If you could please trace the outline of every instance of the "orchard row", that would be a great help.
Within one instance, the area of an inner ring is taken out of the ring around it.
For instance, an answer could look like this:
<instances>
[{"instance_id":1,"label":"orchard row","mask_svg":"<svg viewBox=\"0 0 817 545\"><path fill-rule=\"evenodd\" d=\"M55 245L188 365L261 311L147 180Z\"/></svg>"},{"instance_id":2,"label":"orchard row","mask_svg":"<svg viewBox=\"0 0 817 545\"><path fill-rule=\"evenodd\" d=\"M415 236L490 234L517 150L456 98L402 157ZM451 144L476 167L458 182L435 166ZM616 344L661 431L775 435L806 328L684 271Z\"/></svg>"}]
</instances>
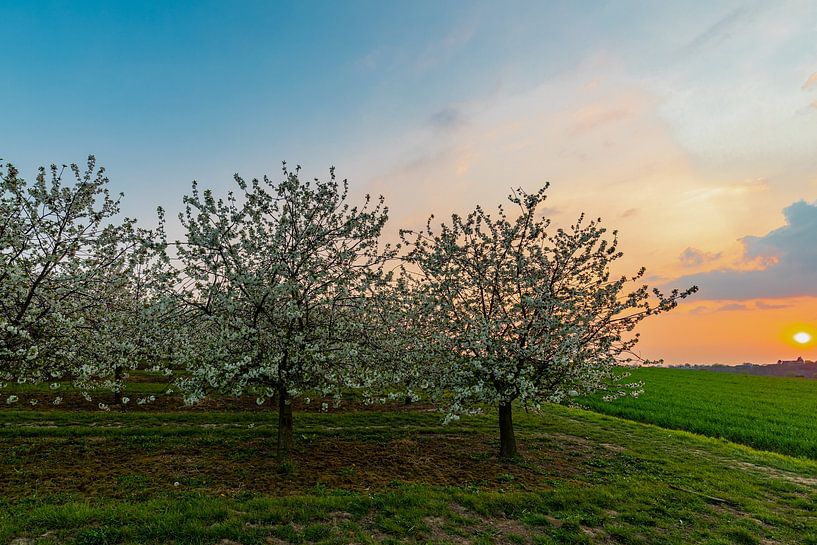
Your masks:
<instances>
[{"instance_id":1,"label":"orchard row","mask_svg":"<svg viewBox=\"0 0 817 545\"><path fill-rule=\"evenodd\" d=\"M643 318L672 309L696 288L664 294L642 284L643 269L630 276L613 276L610 266L621 257L615 232L583 217L567 228L553 228L542 213L547 187L531 194L518 189L492 213L481 207L437 225L431 217L423 229L400 231L401 244L383 244L382 235L389 213L382 197L350 202L348 182L337 180L332 169L327 180L303 180L298 169L284 169L280 178L246 181L236 175L233 190L222 196L193 184L178 215L182 236L174 242L168 239L164 209L158 209L158 227L149 230L120 215L120 198L110 194L104 171L91 156L85 166L43 167L30 183L9 163L0 173L0 383L49 383L56 388L68 381L85 393L101 389L115 391L119 404L130 401L120 394L131 371L156 368L177 376L176 384L190 404L214 394L247 395L278 402L278 453L285 457L293 443L292 399L312 393L336 397L353 388L376 398L388 393L433 400L449 418L490 405L499 407L501 457L516 455L511 404L535 407L606 387L610 396L638 394L639 384L610 383L615 365L631 359L638 336L632 331Z\"/></svg>"}]
</instances>

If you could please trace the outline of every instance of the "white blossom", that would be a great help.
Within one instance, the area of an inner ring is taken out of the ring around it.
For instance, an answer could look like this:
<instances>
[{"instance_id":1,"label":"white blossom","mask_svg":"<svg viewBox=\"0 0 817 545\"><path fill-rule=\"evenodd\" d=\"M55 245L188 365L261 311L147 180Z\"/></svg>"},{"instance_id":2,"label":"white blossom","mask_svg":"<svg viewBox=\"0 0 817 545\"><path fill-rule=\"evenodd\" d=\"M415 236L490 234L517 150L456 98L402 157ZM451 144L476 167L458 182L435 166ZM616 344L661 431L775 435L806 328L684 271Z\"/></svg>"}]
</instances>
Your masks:
<instances>
[{"instance_id":1,"label":"white blossom","mask_svg":"<svg viewBox=\"0 0 817 545\"><path fill-rule=\"evenodd\" d=\"M454 215L436 231L432 226L433 216L421 232L402 231L402 237L410 252L396 291L405 303L396 330L403 333L403 351L414 355L406 360L402 374L409 383L447 405L447 421L470 408L486 404L499 405L502 456L516 453L510 410L514 401L533 408L543 401L560 402L610 385L616 364L630 360L639 337L631 332L642 318L672 309L696 288L665 295L639 284L645 269L629 277L612 275L612 264L621 257L616 232L608 233L599 220L588 221L582 216L569 228L551 230L549 221L540 215L540 205L545 199L547 186L534 194L516 191L508 198L517 214L512 218L501 205L495 217L479 206L465 217Z\"/></svg>"},{"instance_id":2,"label":"white blossom","mask_svg":"<svg viewBox=\"0 0 817 545\"><path fill-rule=\"evenodd\" d=\"M110 195L104 169L98 168L92 155L83 169L76 165L40 169L32 183L24 180L12 164L0 165L0 266L0 298L4 303L0 311L0 380L15 380L20 384L49 382L51 390L58 389L60 381L71 381L84 393L100 386L119 393L128 369L134 368L145 353L142 335L154 277L149 246L144 243L150 233L136 228L135 220L118 218L121 196Z\"/></svg>"},{"instance_id":3,"label":"white blossom","mask_svg":"<svg viewBox=\"0 0 817 545\"><path fill-rule=\"evenodd\" d=\"M281 183L265 178L248 182L236 176L237 190L219 199L209 190L200 191L194 182L191 194L184 198L185 210L180 216L186 239L171 245L177 254L176 299L187 320L175 357L190 372L178 381L187 403L195 403L211 392L255 396L257 404L275 396L279 406L279 454L284 454L291 442L291 400L308 390L336 398L343 389L373 383L364 376L375 373L380 331L369 327L376 314L369 310L390 278L383 267L396 251L379 243L379 236L388 216L383 200L366 197L360 207L348 203L348 183L337 181L332 169L329 181L305 181L285 167Z\"/></svg>"}]
</instances>

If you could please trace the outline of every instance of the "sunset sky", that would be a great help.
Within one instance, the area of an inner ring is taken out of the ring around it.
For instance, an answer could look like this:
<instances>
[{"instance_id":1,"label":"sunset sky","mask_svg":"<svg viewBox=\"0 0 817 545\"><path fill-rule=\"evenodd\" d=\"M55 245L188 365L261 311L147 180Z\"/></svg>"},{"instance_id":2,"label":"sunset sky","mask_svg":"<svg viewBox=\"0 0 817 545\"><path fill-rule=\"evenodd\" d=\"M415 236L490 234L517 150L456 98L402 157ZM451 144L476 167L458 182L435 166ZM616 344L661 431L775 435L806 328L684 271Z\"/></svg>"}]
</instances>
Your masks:
<instances>
[{"instance_id":1,"label":"sunset sky","mask_svg":"<svg viewBox=\"0 0 817 545\"><path fill-rule=\"evenodd\" d=\"M401 227L415 227L431 213L441 216L481 204L498 205L515 186L533 190L550 181L549 213L556 224L567 224L583 211L618 229L629 268L646 265L651 282L662 287L699 285L701 291L673 313L642 326L641 354L673 363L766 363L798 356L817 360L817 342L795 343L798 331L817 335L817 2L495 2L131 2L0 2L2 75L0 81L0 157L31 175L36 164L80 162L91 152L107 167L114 189L125 192L124 211L151 225L158 204L175 213L192 180L226 190L235 171L248 178L280 172L280 161L302 164L308 176L324 176L332 164L357 193L383 193L392 210L390 237Z\"/></svg>"}]
</instances>

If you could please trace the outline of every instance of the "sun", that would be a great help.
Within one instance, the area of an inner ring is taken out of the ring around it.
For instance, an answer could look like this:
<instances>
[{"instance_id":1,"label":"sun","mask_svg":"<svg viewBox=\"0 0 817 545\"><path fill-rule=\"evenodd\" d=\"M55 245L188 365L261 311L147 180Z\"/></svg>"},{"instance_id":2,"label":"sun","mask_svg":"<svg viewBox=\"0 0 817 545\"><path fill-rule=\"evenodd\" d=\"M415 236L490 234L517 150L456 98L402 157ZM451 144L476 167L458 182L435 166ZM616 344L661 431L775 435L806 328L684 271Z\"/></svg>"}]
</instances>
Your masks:
<instances>
[{"instance_id":1,"label":"sun","mask_svg":"<svg viewBox=\"0 0 817 545\"><path fill-rule=\"evenodd\" d=\"M779 340L789 347L804 348L817 345L817 324L806 322L795 322L790 323L779 331Z\"/></svg>"}]
</instances>

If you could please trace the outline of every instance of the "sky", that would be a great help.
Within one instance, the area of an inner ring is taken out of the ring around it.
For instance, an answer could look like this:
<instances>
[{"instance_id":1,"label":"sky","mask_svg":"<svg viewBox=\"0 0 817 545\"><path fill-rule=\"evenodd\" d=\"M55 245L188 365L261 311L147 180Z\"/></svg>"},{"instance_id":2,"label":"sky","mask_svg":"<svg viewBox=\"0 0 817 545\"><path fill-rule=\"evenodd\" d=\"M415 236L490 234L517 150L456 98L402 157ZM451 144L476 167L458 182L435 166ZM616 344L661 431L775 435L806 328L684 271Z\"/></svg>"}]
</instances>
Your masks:
<instances>
[{"instance_id":1,"label":"sky","mask_svg":"<svg viewBox=\"0 0 817 545\"><path fill-rule=\"evenodd\" d=\"M107 169L113 189L124 192L123 211L150 226L158 205L176 213L192 180L226 193L236 172L247 178L280 175L281 161L302 165L307 176L325 176L333 164L355 193L384 194L392 212L388 234L423 224L427 218L501 203L513 187L535 190L549 181L548 213L556 225L567 225L583 211L619 231L626 268L647 267L650 283L665 288L698 285L701 290L673 312L642 323L641 355L671 363L766 363L798 356L817 360L817 341L796 344L794 333L817 331L817 2L767 2L438 2L243 2L0 2L4 28L0 36L0 156L31 176L39 164L80 162L91 152Z\"/></svg>"}]
</instances>

